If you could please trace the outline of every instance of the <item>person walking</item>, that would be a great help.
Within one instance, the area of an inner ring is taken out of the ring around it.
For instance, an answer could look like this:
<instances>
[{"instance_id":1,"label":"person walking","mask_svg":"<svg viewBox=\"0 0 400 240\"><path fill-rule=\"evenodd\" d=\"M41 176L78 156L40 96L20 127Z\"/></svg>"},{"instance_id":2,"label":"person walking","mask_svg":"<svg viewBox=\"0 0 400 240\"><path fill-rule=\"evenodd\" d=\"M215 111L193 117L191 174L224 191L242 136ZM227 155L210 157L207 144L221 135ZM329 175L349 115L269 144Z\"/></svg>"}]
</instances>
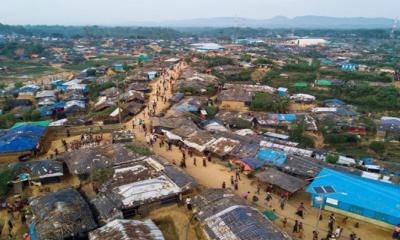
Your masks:
<instances>
[{"instance_id":1,"label":"person walking","mask_svg":"<svg viewBox=\"0 0 400 240\"><path fill-rule=\"evenodd\" d=\"M260 184L257 184L257 188L256 193L257 194L259 195L261 190L261 188Z\"/></svg>"},{"instance_id":2,"label":"person walking","mask_svg":"<svg viewBox=\"0 0 400 240\"><path fill-rule=\"evenodd\" d=\"M192 209L191 199L192 198L188 197L186 199L186 205L188 210L191 211Z\"/></svg>"},{"instance_id":3,"label":"person walking","mask_svg":"<svg viewBox=\"0 0 400 240\"><path fill-rule=\"evenodd\" d=\"M302 201L297 209L296 214L296 215L300 216L303 220L304 218L304 213L305 209L304 204Z\"/></svg>"},{"instance_id":4,"label":"person walking","mask_svg":"<svg viewBox=\"0 0 400 240\"><path fill-rule=\"evenodd\" d=\"M313 231L313 236L312 240L318 240L319 239L318 232L317 231Z\"/></svg>"},{"instance_id":5,"label":"person walking","mask_svg":"<svg viewBox=\"0 0 400 240\"><path fill-rule=\"evenodd\" d=\"M207 161L206 157L203 157L202 161L203 159L203 167L207 167Z\"/></svg>"},{"instance_id":6,"label":"person walking","mask_svg":"<svg viewBox=\"0 0 400 240\"><path fill-rule=\"evenodd\" d=\"M234 179L234 178L235 177L231 176L230 180L231 182L232 187L233 186L235 182Z\"/></svg>"},{"instance_id":7,"label":"person walking","mask_svg":"<svg viewBox=\"0 0 400 240\"><path fill-rule=\"evenodd\" d=\"M226 188L226 184L224 180L222 184L222 189L225 189Z\"/></svg>"},{"instance_id":8,"label":"person walking","mask_svg":"<svg viewBox=\"0 0 400 240\"><path fill-rule=\"evenodd\" d=\"M268 207L272 204L269 203L272 201L272 194L269 192L267 192L265 199L266 203Z\"/></svg>"},{"instance_id":9,"label":"person walking","mask_svg":"<svg viewBox=\"0 0 400 240\"><path fill-rule=\"evenodd\" d=\"M241 180L240 175L240 171L236 170L236 178L237 180Z\"/></svg>"},{"instance_id":10,"label":"person walking","mask_svg":"<svg viewBox=\"0 0 400 240\"><path fill-rule=\"evenodd\" d=\"M238 181L236 180L235 179L234 188L237 192L238 190Z\"/></svg>"},{"instance_id":11,"label":"person walking","mask_svg":"<svg viewBox=\"0 0 400 240\"><path fill-rule=\"evenodd\" d=\"M303 239L304 231L303 225L302 222L299 222L298 231L298 237L299 239Z\"/></svg>"},{"instance_id":12,"label":"person walking","mask_svg":"<svg viewBox=\"0 0 400 240\"><path fill-rule=\"evenodd\" d=\"M338 240L341 236L341 234L343 230L340 226L337 226L336 230L335 231L335 236Z\"/></svg>"},{"instance_id":13,"label":"person walking","mask_svg":"<svg viewBox=\"0 0 400 240\"><path fill-rule=\"evenodd\" d=\"M299 225L298 220L295 220L295 223L293 227L292 233L294 234L298 232L298 229Z\"/></svg>"},{"instance_id":14,"label":"person walking","mask_svg":"<svg viewBox=\"0 0 400 240\"><path fill-rule=\"evenodd\" d=\"M283 228L286 228L287 223L287 219L285 216L282 221Z\"/></svg>"},{"instance_id":15,"label":"person walking","mask_svg":"<svg viewBox=\"0 0 400 240\"><path fill-rule=\"evenodd\" d=\"M197 160L195 156L193 159L193 165L196 166L197 166Z\"/></svg>"},{"instance_id":16,"label":"person walking","mask_svg":"<svg viewBox=\"0 0 400 240\"><path fill-rule=\"evenodd\" d=\"M249 195L250 195L250 192L248 191L249 192L245 192L243 196L245 200L247 200Z\"/></svg>"},{"instance_id":17,"label":"person walking","mask_svg":"<svg viewBox=\"0 0 400 240\"><path fill-rule=\"evenodd\" d=\"M286 197L282 194L280 198L280 209L283 210L284 210L284 209L286 202Z\"/></svg>"}]
</instances>

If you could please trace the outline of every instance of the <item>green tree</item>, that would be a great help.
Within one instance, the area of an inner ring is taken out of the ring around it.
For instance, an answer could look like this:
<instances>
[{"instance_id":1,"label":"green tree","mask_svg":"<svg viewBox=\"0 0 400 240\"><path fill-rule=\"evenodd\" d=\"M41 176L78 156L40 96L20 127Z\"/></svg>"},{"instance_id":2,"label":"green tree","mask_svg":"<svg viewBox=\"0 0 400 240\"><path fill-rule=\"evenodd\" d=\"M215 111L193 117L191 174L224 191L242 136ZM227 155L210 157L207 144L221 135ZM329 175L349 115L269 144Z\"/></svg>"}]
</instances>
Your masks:
<instances>
[{"instance_id":1,"label":"green tree","mask_svg":"<svg viewBox=\"0 0 400 240\"><path fill-rule=\"evenodd\" d=\"M250 62L251 60L251 55L247 54L244 54L240 56L240 60L246 62Z\"/></svg>"},{"instance_id":2,"label":"green tree","mask_svg":"<svg viewBox=\"0 0 400 240\"><path fill-rule=\"evenodd\" d=\"M3 201L6 199L8 194L10 190L10 181L13 179L14 175L14 171L10 168L6 167L2 167L4 168L0 169L0 196Z\"/></svg>"},{"instance_id":3,"label":"green tree","mask_svg":"<svg viewBox=\"0 0 400 240\"><path fill-rule=\"evenodd\" d=\"M375 153L379 154L383 154L385 151L385 147L386 147L384 142L374 141L370 143L369 148L375 152Z\"/></svg>"},{"instance_id":4,"label":"green tree","mask_svg":"<svg viewBox=\"0 0 400 240\"><path fill-rule=\"evenodd\" d=\"M287 110L289 106L289 102L288 100L284 98L280 98L267 93L260 92L255 94L250 105L250 109L254 111L265 111L270 112L285 113Z\"/></svg>"},{"instance_id":5,"label":"green tree","mask_svg":"<svg viewBox=\"0 0 400 240\"><path fill-rule=\"evenodd\" d=\"M327 162L332 164L336 164L338 162L339 158L339 156L337 155L332 154L328 154L325 159L326 161Z\"/></svg>"},{"instance_id":6,"label":"green tree","mask_svg":"<svg viewBox=\"0 0 400 240\"><path fill-rule=\"evenodd\" d=\"M37 121L41 119L41 114L39 110L33 110L31 113L31 120L33 121Z\"/></svg>"},{"instance_id":7,"label":"green tree","mask_svg":"<svg viewBox=\"0 0 400 240\"><path fill-rule=\"evenodd\" d=\"M17 81L18 82L15 82L14 86L16 87L14 88L19 88L23 87L23 83L21 81Z\"/></svg>"}]
</instances>

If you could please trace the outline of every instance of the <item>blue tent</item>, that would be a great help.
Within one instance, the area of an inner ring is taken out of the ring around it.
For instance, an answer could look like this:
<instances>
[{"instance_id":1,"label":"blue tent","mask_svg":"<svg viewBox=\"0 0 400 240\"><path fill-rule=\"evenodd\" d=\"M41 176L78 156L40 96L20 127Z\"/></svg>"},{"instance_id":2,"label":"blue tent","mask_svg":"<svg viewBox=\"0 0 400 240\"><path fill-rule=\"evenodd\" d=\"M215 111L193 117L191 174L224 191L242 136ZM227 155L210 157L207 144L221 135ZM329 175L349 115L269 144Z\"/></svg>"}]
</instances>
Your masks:
<instances>
[{"instance_id":1,"label":"blue tent","mask_svg":"<svg viewBox=\"0 0 400 240\"><path fill-rule=\"evenodd\" d=\"M50 116L54 113L53 112L51 107L42 106L44 107L39 108L40 113L42 117L45 117Z\"/></svg>"},{"instance_id":2,"label":"blue tent","mask_svg":"<svg viewBox=\"0 0 400 240\"><path fill-rule=\"evenodd\" d=\"M54 88L63 84L64 82L64 80L60 79L59 80L55 80L51 82L51 86Z\"/></svg>"},{"instance_id":3,"label":"blue tent","mask_svg":"<svg viewBox=\"0 0 400 240\"><path fill-rule=\"evenodd\" d=\"M29 225L29 235L30 235L32 240L36 240L38 239L36 234L35 225L34 223L33 223Z\"/></svg>"},{"instance_id":4,"label":"blue tent","mask_svg":"<svg viewBox=\"0 0 400 240\"><path fill-rule=\"evenodd\" d=\"M46 131L47 127L28 124L7 130L0 133L0 154L17 152L26 151L30 151L34 149L40 141Z\"/></svg>"},{"instance_id":5,"label":"blue tent","mask_svg":"<svg viewBox=\"0 0 400 240\"><path fill-rule=\"evenodd\" d=\"M286 154L282 152L269 149L262 149L258 151L257 158L265 164L267 164L276 166L280 166L284 164L286 160Z\"/></svg>"},{"instance_id":6,"label":"blue tent","mask_svg":"<svg viewBox=\"0 0 400 240\"><path fill-rule=\"evenodd\" d=\"M68 86L66 85L60 85L56 87L56 90L60 92L61 91L66 92L68 90Z\"/></svg>"},{"instance_id":7,"label":"blue tent","mask_svg":"<svg viewBox=\"0 0 400 240\"><path fill-rule=\"evenodd\" d=\"M281 121L287 121L291 122L296 120L297 118L295 114L268 114L268 118L271 119L275 119Z\"/></svg>"},{"instance_id":8,"label":"blue tent","mask_svg":"<svg viewBox=\"0 0 400 240\"><path fill-rule=\"evenodd\" d=\"M179 111L197 112L200 109L196 106L190 105L186 105L182 104L182 105L177 106L175 109Z\"/></svg>"},{"instance_id":9,"label":"blue tent","mask_svg":"<svg viewBox=\"0 0 400 240\"><path fill-rule=\"evenodd\" d=\"M242 162L246 165L252 170L254 171L259 169L265 165L267 163L263 160L261 160L255 157L256 158L251 158L241 159L241 163Z\"/></svg>"},{"instance_id":10,"label":"blue tent","mask_svg":"<svg viewBox=\"0 0 400 240\"><path fill-rule=\"evenodd\" d=\"M148 75L148 79L150 80L154 80L157 76L157 72L155 71L150 71L146 74Z\"/></svg>"},{"instance_id":11,"label":"blue tent","mask_svg":"<svg viewBox=\"0 0 400 240\"><path fill-rule=\"evenodd\" d=\"M327 99L323 101L326 104L331 105L340 106L345 104L345 102L339 99Z\"/></svg>"},{"instance_id":12,"label":"blue tent","mask_svg":"<svg viewBox=\"0 0 400 240\"><path fill-rule=\"evenodd\" d=\"M375 180L369 179L354 175L340 172L329 169L323 169L307 189L307 192L312 194L312 202L314 207L319 207L319 195L314 191L314 187L331 186L335 189L336 193L330 194L325 196L324 206L338 209L347 212L387 223L393 225L400 224L400 186Z\"/></svg>"},{"instance_id":13,"label":"blue tent","mask_svg":"<svg viewBox=\"0 0 400 240\"><path fill-rule=\"evenodd\" d=\"M341 67L343 71L356 71L357 65L353 64L343 64Z\"/></svg>"}]
</instances>

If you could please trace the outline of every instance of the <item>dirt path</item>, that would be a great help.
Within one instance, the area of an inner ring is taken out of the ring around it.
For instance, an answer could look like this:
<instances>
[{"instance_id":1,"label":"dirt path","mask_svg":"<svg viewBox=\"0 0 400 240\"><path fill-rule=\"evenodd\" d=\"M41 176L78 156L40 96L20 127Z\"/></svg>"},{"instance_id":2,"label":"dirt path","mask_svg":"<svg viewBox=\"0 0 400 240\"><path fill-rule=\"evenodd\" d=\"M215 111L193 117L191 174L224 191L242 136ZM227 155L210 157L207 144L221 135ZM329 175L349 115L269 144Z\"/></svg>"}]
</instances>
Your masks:
<instances>
[{"instance_id":1,"label":"dirt path","mask_svg":"<svg viewBox=\"0 0 400 240\"><path fill-rule=\"evenodd\" d=\"M312 239L312 233L316 222L317 210L310 206L310 197L305 193L296 195L293 199L289 201L284 210L279 209L279 197L274 195L271 208L266 206L264 200L266 194L262 191L258 204L254 206L258 208L262 211L274 209L281 219L285 217L288 219L288 224L284 230L290 233L294 220L298 220L303 223L305 230L303 239ZM197 160L197 166L193 166L193 158L187 158L187 167L185 171L192 176L201 184L209 188L220 188L224 180L230 188L230 178L233 174L220 160L214 159L205 167L201 166L201 162L202 156L194 156ZM367 239L382 240L390 238L390 233L388 230L379 228L371 224L361 223L359 228L354 228L355 221L349 220L344 227L342 238L347 238L353 231L362 239ZM180 151L177 147L173 147L171 152L164 147L160 148L158 142L152 148L155 153L167 159L172 162L178 162L182 159ZM169 106L168 102L158 101L154 91L158 88L163 77L161 77L152 83L152 87L153 91L150 95L149 103L156 101L157 103L156 114L166 111ZM253 180L243 176L241 182L240 180L238 195L242 197L245 192L250 191L252 197L255 194L257 183ZM330 213L326 212L320 224L320 237L325 237L328 226L328 216ZM295 213L297 207L300 202L304 202L307 208L304 220L300 219ZM145 144L145 135L137 126L134 130L137 140ZM166 91L161 92L162 96L167 96L168 100L172 95L172 88L174 80L168 86ZM150 122L148 115L148 109L146 109L146 115L140 114L135 118L143 118L148 125ZM344 216L337 216L337 222L339 225ZM281 221L275 222L279 227L283 227ZM128 129L132 129L131 122L127 124Z\"/></svg>"},{"instance_id":2,"label":"dirt path","mask_svg":"<svg viewBox=\"0 0 400 240\"><path fill-rule=\"evenodd\" d=\"M290 234L295 219L303 223L305 230L303 239L312 239L312 233L316 222L317 210L310 206L310 197L305 193L300 193L294 196L286 205L284 210L279 210L278 196L273 196L273 199L271 208L265 205L265 191L260 194L260 201L254 206L262 211L274 209L281 219L285 217L288 219L288 224L284 230ZM209 188L220 188L224 180L230 188L230 177L234 174L218 159L214 159L204 167L201 164L202 156L194 156L197 160L197 166L193 166L193 158L187 158L187 167L185 171L192 176L202 185ZM161 99L157 99L156 92L159 87L161 88L161 96L165 96L169 99L173 95L172 88L175 81L178 77L181 70L185 68L184 63L177 68L175 72L171 71L165 75L158 78L151 83L152 92L149 95L149 106L154 100L157 104L156 109L156 114L159 114L167 110L170 106L168 101L164 103ZM370 239L379 240L390 239L390 232L367 223L361 223L360 228L356 229L353 227L354 221L349 220L345 226L342 239L347 239L350 233L355 232L362 239ZM139 118L144 120L147 125L151 124L149 116L150 107L145 107L147 108L131 120L125 124L126 129L133 130L136 136L136 140L145 144L145 135L142 129L138 127L132 128L132 122ZM179 162L181 158L180 150L174 146L170 152L164 147L160 148L157 141L152 148L155 154L159 155L172 162ZM257 183L253 180L246 177L242 176L237 193L241 197L246 191L250 191L250 198L255 194ZM328 213L324 213L324 217L320 224L320 238L325 237L328 224L327 220ZM295 213L297 207L300 202L304 202L306 207L305 219L300 219ZM62 150L61 143L61 139L53 142L50 152L53 152L55 148ZM178 222L174 221L176 225L181 225L189 220L180 218ZM165 92L161 84L162 80L167 81ZM182 226L177 226L180 237L182 239ZM276 225L282 228L282 224L280 220L276 220ZM343 217L337 216L337 223L340 224ZM105 136L106 141L110 141L110 135ZM72 137L65 140L69 141L78 137ZM171 75L174 80L168 81L165 79L171 79ZM193 234L192 228L189 234ZM196 238L187 238L191 240Z\"/></svg>"}]
</instances>

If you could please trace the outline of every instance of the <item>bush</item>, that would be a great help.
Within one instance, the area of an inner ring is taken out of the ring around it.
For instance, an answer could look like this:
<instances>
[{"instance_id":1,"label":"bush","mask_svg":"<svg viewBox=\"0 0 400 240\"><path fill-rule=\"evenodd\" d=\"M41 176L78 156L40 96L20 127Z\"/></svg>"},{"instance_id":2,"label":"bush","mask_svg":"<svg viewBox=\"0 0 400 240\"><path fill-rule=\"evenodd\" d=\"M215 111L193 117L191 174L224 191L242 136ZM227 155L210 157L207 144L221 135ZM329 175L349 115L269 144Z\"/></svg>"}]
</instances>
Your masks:
<instances>
[{"instance_id":1,"label":"bush","mask_svg":"<svg viewBox=\"0 0 400 240\"><path fill-rule=\"evenodd\" d=\"M240 56L240 60L246 62L250 62L251 60L251 56L248 54L244 54Z\"/></svg>"},{"instance_id":2,"label":"bush","mask_svg":"<svg viewBox=\"0 0 400 240\"><path fill-rule=\"evenodd\" d=\"M14 175L14 171L11 169L7 167L5 167L0 170L0 196L2 200L5 200L10 190L10 187L9 182L13 179Z\"/></svg>"},{"instance_id":3,"label":"bush","mask_svg":"<svg viewBox=\"0 0 400 240\"><path fill-rule=\"evenodd\" d=\"M207 96L214 96L217 92L216 87L212 84L211 84L207 86L206 90Z\"/></svg>"},{"instance_id":4,"label":"bush","mask_svg":"<svg viewBox=\"0 0 400 240\"><path fill-rule=\"evenodd\" d=\"M313 65L310 65L302 63L303 64L289 64L284 66L283 69L284 71L295 72L312 72L317 70L317 66Z\"/></svg>"},{"instance_id":5,"label":"bush","mask_svg":"<svg viewBox=\"0 0 400 240\"><path fill-rule=\"evenodd\" d=\"M327 134L324 139L324 142L329 144L333 144L350 143L356 143L360 140L359 139L356 135L344 134L337 134L333 133L331 134Z\"/></svg>"},{"instance_id":6,"label":"bush","mask_svg":"<svg viewBox=\"0 0 400 240\"><path fill-rule=\"evenodd\" d=\"M202 120L199 116L190 112L187 112L183 115L187 117L197 124L201 124Z\"/></svg>"},{"instance_id":7,"label":"bush","mask_svg":"<svg viewBox=\"0 0 400 240\"><path fill-rule=\"evenodd\" d=\"M250 81L251 79L251 74L252 72L248 70L244 70L239 73L235 74L233 74L226 76L227 81L231 82L242 81Z\"/></svg>"},{"instance_id":8,"label":"bush","mask_svg":"<svg viewBox=\"0 0 400 240\"><path fill-rule=\"evenodd\" d=\"M131 151L140 155L145 156L151 156L153 154L151 150L145 147L135 145L131 144L125 146Z\"/></svg>"},{"instance_id":9,"label":"bush","mask_svg":"<svg viewBox=\"0 0 400 240\"><path fill-rule=\"evenodd\" d=\"M114 172L112 168L107 168L103 169L96 169L92 171L90 177L91 181L96 183L101 184L112 178Z\"/></svg>"},{"instance_id":10,"label":"bush","mask_svg":"<svg viewBox=\"0 0 400 240\"><path fill-rule=\"evenodd\" d=\"M192 88L194 87L186 86L182 86L179 88L179 92L183 93L196 94L200 93L199 90Z\"/></svg>"},{"instance_id":11,"label":"bush","mask_svg":"<svg viewBox=\"0 0 400 240\"><path fill-rule=\"evenodd\" d=\"M219 107L212 106L208 106L206 112L207 110L207 116L209 119L213 119L216 114L217 114L219 109L217 108Z\"/></svg>"},{"instance_id":12,"label":"bush","mask_svg":"<svg viewBox=\"0 0 400 240\"><path fill-rule=\"evenodd\" d=\"M339 158L339 156L337 155L332 154L328 154L325 159L326 161L327 162L332 164L336 164L338 162Z\"/></svg>"},{"instance_id":13,"label":"bush","mask_svg":"<svg viewBox=\"0 0 400 240\"><path fill-rule=\"evenodd\" d=\"M375 152L375 153L380 154L384 153L385 151L385 143L383 142L374 141L370 143L369 148Z\"/></svg>"},{"instance_id":14,"label":"bush","mask_svg":"<svg viewBox=\"0 0 400 240\"><path fill-rule=\"evenodd\" d=\"M90 99L94 101L94 99L95 101L100 94L100 92L101 92L107 89L115 86L114 82L113 82L109 81L111 82L106 82L102 84L93 83L88 86L88 90Z\"/></svg>"},{"instance_id":15,"label":"bush","mask_svg":"<svg viewBox=\"0 0 400 240\"><path fill-rule=\"evenodd\" d=\"M41 114L39 110L33 110L31 113L31 120L33 121L37 121L41 119Z\"/></svg>"},{"instance_id":16,"label":"bush","mask_svg":"<svg viewBox=\"0 0 400 240\"><path fill-rule=\"evenodd\" d=\"M234 128L241 129L248 129L252 127L252 123L249 121L239 118L235 118L232 120L232 124Z\"/></svg>"},{"instance_id":17,"label":"bush","mask_svg":"<svg viewBox=\"0 0 400 240\"><path fill-rule=\"evenodd\" d=\"M12 126L17 121L13 113L6 113L8 114L0 115L0 129L6 129Z\"/></svg>"},{"instance_id":18,"label":"bush","mask_svg":"<svg viewBox=\"0 0 400 240\"><path fill-rule=\"evenodd\" d=\"M207 57L206 59L207 63L207 67L212 68L210 67L214 67L226 65L232 65L234 63L233 60L233 59L225 57L218 56L216 57Z\"/></svg>"},{"instance_id":19,"label":"bush","mask_svg":"<svg viewBox=\"0 0 400 240\"><path fill-rule=\"evenodd\" d=\"M286 99L277 97L267 93L256 93L250 105L250 109L253 111L265 111L270 112L285 113L287 110L289 106L289 101Z\"/></svg>"}]
</instances>

